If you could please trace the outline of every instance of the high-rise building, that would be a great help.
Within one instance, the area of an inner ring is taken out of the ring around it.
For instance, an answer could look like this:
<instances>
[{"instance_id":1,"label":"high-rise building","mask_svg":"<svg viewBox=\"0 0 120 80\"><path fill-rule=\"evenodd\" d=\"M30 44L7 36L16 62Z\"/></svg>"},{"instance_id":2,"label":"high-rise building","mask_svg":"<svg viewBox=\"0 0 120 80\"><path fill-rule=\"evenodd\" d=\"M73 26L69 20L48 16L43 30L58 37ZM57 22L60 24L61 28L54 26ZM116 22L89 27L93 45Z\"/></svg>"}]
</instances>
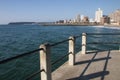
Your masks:
<instances>
[{"instance_id":1,"label":"high-rise building","mask_svg":"<svg viewBox=\"0 0 120 80\"><path fill-rule=\"evenodd\" d=\"M81 22L84 18L84 15L81 15Z\"/></svg>"},{"instance_id":2,"label":"high-rise building","mask_svg":"<svg viewBox=\"0 0 120 80\"><path fill-rule=\"evenodd\" d=\"M80 23L79 22L81 21L80 16L80 14L78 14L76 18L76 22Z\"/></svg>"},{"instance_id":3,"label":"high-rise building","mask_svg":"<svg viewBox=\"0 0 120 80\"><path fill-rule=\"evenodd\" d=\"M101 19L102 15L103 17L103 12L99 7L98 9L95 13L95 21L99 23L100 23Z\"/></svg>"}]
</instances>

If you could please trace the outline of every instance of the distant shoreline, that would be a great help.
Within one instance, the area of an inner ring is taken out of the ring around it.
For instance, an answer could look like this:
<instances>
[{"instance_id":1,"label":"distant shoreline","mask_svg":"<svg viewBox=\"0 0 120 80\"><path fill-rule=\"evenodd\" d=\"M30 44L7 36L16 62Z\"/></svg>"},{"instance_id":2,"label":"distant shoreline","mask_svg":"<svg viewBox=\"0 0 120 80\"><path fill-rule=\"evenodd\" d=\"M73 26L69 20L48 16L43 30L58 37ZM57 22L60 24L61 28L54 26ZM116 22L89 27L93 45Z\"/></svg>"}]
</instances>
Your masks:
<instances>
[{"instance_id":1,"label":"distant shoreline","mask_svg":"<svg viewBox=\"0 0 120 80\"><path fill-rule=\"evenodd\" d=\"M41 24L39 25L46 26L101 26L114 27L120 27L120 25L113 25L109 24L107 25L95 24Z\"/></svg>"},{"instance_id":2,"label":"distant shoreline","mask_svg":"<svg viewBox=\"0 0 120 80\"><path fill-rule=\"evenodd\" d=\"M87 23L79 24L65 23L45 23L47 22L42 23L28 22L17 22L13 23L5 24L7 25L35 25L48 26L99 26L112 27L116 27L120 28L120 25L116 25L106 24L108 25L95 24ZM1 25L6 25L4 24L0 24Z\"/></svg>"},{"instance_id":3,"label":"distant shoreline","mask_svg":"<svg viewBox=\"0 0 120 80\"><path fill-rule=\"evenodd\" d=\"M42 26L98 26L96 25L84 24L42 24Z\"/></svg>"}]
</instances>

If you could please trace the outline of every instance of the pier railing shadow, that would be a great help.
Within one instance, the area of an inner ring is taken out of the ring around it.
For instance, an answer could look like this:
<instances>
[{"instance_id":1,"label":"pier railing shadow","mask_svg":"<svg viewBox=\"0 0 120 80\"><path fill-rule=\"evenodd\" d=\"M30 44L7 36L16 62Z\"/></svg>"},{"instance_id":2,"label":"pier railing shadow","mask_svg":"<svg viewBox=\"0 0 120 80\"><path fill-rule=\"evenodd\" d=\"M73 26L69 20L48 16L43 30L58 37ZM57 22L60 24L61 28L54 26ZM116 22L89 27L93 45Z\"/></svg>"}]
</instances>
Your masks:
<instances>
[{"instance_id":1,"label":"pier railing shadow","mask_svg":"<svg viewBox=\"0 0 120 80\"><path fill-rule=\"evenodd\" d=\"M100 80L104 80L104 78L107 74L108 76L110 72L108 70L107 72L107 67L109 59L111 59L110 54L110 50L108 50L107 56L102 58L95 59L96 56L99 52L100 51L96 52L92 52L94 53L93 57L89 60L78 62L77 61L75 65L79 65L83 64L88 63L87 65L82 72L79 77L76 77L68 79L66 80L88 80L93 79L98 77L102 77L101 78ZM105 60L105 63L102 71L90 74L86 75L84 75L87 70L92 63L92 62L101 61L101 60Z\"/></svg>"}]
</instances>

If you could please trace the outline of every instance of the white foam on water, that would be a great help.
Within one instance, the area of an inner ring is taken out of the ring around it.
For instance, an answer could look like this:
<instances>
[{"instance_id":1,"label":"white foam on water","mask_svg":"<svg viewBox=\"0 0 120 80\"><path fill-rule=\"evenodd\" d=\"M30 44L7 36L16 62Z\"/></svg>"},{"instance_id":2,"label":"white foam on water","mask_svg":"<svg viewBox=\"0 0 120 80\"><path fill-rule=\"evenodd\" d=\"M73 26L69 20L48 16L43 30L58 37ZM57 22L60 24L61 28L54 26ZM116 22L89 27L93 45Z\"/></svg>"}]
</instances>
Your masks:
<instances>
[{"instance_id":1,"label":"white foam on water","mask_svg":"<svg viewBox=\"0 0 120 80\"><path fill-rule=\"evenodd\" d=\"M114 29L120 29L120 27L106 27L106 26L103 28Z\"/></svg>"},{"instance_id":2,"label":"white foam on water","mask_svg":"<svg viewBox=\"0 0 120 80\"><path fill-rule=\"evenodd\" d=\"M112 26L114 27L110 26L111 27L107 26L93 26L91 27L102 28L113 29L120 29L120 27L116 27Z\"/></svg>"}]
</instances>

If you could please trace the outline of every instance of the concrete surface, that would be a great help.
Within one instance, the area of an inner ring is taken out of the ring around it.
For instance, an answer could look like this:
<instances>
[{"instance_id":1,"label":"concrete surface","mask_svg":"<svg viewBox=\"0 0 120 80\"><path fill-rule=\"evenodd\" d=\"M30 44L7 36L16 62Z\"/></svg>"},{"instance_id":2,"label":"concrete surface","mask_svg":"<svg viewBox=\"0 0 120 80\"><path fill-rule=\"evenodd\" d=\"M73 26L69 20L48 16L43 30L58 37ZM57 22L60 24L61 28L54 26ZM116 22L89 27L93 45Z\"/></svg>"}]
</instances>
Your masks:
<instances>
[{"instance_id":1,"label":"concrete surface","mask_svg":"<svg viewBox=\"0 0 120 80\"><path fill-rule=\"evenodd\" d=\"M52 73L52 80L120 80L120 53L119 51L114 51L116 50L112 51L107 51L93 52L89 52L86 54L81 54L80 51L77 55L76 53L76 61L74 66L70 66L69 67L68 62L67 62L61 66L56 70L53 72Z\"/></svg>"}]
</instances>

